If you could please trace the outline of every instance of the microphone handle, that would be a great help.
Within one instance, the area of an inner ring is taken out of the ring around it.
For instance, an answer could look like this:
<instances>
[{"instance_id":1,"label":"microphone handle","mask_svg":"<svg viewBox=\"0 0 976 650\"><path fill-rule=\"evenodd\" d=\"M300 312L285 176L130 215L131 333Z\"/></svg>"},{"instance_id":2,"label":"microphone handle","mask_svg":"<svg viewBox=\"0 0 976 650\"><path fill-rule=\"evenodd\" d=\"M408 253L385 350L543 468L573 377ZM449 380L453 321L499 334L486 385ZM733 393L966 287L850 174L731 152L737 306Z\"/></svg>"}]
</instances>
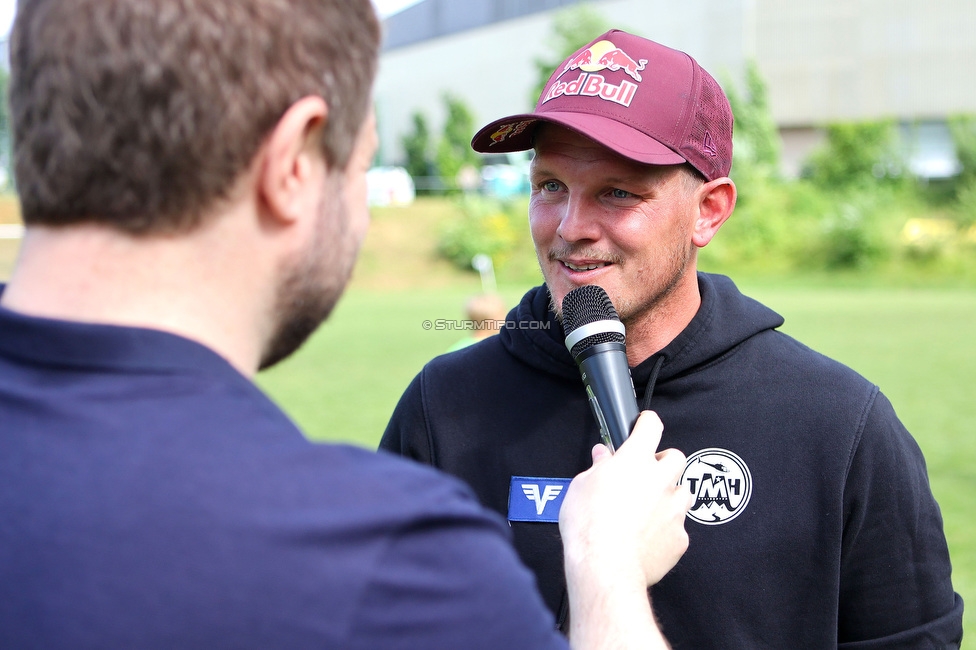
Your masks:
<instances>
[{"instance_id":1,"label":"microphone handle","mask_svg":"<svg viewBox=\"0 0 976 650\"><path fill-rule=\"evenodd\" d=\"M584 350L579 354L576 360L580 369L591 407L600 426L603 442L614 452L629 436L639 415L632 379L626 356L624 344L611 342L598 344Z\"/></svg>"}]
</instances>

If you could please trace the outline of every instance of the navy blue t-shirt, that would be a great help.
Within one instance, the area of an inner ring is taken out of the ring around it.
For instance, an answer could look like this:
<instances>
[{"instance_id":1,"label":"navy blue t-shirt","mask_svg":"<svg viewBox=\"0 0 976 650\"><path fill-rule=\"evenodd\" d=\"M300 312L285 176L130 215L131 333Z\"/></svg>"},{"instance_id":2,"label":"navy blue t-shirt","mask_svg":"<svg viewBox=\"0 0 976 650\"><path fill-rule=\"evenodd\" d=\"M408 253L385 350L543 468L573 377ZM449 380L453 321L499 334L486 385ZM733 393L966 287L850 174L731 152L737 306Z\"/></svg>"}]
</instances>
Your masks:
<instances>
[{"instance_id":1,"label":"navy blue t-shirt","mask_svg":"<svg viewBox=\"0 0 976 650\"><path fill-rule=\"evenodd\" d=\"M214 352L192 341L160 331L31 318L0 308L0 647L7 648L222 648L554 648L566 646L536 591L532 575L518 562L504 521L482 509L467 487L418 464L348 446L312 444L256 387Z\"/></svg>"}]
</instances>

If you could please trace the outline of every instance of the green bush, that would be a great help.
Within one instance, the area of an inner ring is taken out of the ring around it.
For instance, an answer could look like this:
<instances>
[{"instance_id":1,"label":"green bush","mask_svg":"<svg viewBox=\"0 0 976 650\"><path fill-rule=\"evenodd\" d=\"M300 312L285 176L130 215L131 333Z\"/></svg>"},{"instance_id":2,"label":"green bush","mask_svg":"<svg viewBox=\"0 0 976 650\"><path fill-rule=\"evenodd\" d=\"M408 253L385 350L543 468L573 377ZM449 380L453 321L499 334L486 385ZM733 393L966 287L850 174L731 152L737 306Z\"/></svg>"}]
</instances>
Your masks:
<instances>
[{"instance_id":1,"label":"green bush","mask_svg":"<svg viewBox=\"0 0 976 650\"><path fill-rule=\"evenodd\" d=\"M816 185L826 190L843 190L873 188L880 184L895 185L905 182L905 162L900 152L895 121L890 120L830 124L825 129L826 139L824 145L809 157L804 167L803 175Z\"/></svg>"},{"instance_id":2,"label":"green bush","mask_svg":"<svg viewBox=\"0 0 976 650\"><path fill-rule=\"evenodd\" d=\"M807 183L782 181L767 177L758 176L752 178L732 215L711 244L701 251L701 258L706 265L728 273L735 269L744 269L765 273L791 270L797 267L811 255L811 243L818 238L820 223L831 208L827 195Z\"/></svg>"},{"instance_id":3,"label":"green bush","mask_svg":"<svg viewBox=\"0 0 976 650\"><path fill-rule=\"evenodd\" d=\"M909 220L923 220L926 226L945 218L934 212L911 186L893 187L880 183L857 190L829 191L803 180L793 181L768 179L758 181L754 180L747 200L739 203L732 216L709 246L701 251L702 267L723 272L733 273L745 271L755 273L858 271L884 272L886 268L901 265L910 273L912 264L923 262L930 267L933 259L956 256L960 248L944 239L907 240L903 233Z\"/></svg>"},{"instance_id":4,"label":"green bush","mask_svg":"<svg viewBox=\"0 0 976 650\"><path fill-rule=\"evenodd\" d=\"M882 230L878 223L879 202L875 196L867 195L853 195L843 200L837 202L821 222L821 230L819 240L814 248L811 260L820 262L820 266L828 270L864 269L888 256L890 250L884 239Z\"/></svg>"},{"instance_id":5,"label":"green bush","mask_svg":"<svg viewBox=\"0 0 976 650\"><path fill-rule=\"evenodd\" d=\"M516 250L521 248L527 236L526 220L527 206L524 200L505 202L476 195L466 195L458 200L458 215L443 228L439 238L438 252L461 269L470 270L473 257L478 254L485 254L491 257L496 268L504 266Z\"/></svg>"},{"instance_id":6,"label":"green bush","mask_svg":"<svg viewBox=\"0 0 976 650\"><path fill-rule=\"evenodd\" d=\"M967 182L962 184L958 190L958 201L956 213L956 220L961 227L970 227L976 225L976 176Z\"/></svg>"}]
</instances>

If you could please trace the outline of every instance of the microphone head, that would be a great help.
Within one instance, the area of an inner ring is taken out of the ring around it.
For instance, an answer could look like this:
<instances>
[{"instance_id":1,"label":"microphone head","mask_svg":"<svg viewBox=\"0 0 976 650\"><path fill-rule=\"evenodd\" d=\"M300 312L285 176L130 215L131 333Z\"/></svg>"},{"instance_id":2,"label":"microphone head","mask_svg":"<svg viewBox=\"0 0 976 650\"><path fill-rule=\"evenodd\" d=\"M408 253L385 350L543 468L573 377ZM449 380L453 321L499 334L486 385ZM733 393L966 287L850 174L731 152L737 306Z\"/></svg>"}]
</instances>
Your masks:
<instances>
[{"instance_id":1,"label":"microphone head","mask_svg":"<svg viewBox=\"0 0 976 650\"><path fill-rule=\"evenodd\" d=\"M616 310L604 289L597 285L584 285L569 292L564 298L562 304L563 327L568 341L572 342L570 352L575 357L584 350L598 344L610 342L625 343L625 335ZM585 331L593 331L576 342L573 334L576 330L588 325L595 325ZM606 327L601 326L605 322Z\"/></svg>"}]
</instances>

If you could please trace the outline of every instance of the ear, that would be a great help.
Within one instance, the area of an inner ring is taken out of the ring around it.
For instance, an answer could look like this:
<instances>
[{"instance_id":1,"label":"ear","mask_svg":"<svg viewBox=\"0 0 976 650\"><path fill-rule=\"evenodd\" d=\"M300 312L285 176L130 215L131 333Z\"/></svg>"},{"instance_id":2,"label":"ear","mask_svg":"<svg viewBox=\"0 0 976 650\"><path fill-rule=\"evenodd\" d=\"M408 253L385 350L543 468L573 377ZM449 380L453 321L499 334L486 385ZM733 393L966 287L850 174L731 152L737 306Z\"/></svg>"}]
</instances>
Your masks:
<instances>
[{"instance_id":1,"label":"ear","mask_svg":"<svg viewBox=\"0 0 976 650\"><path fill-rule=\"evenodd\" d=\"M737 191L733 181L726 176L706 183L700 187L697 194L699 198L698 213L693 238L693 243L700 248L707 245L725 222L731 215L736 203Z\"/></svg>"},{"instance_id":2,"label":"ear","mask_svg":"<svg viewBox=\"0 0 976 650\"><path fill-rule=\"evenodd\" d=\"M321 97L309 96L298 100L288 108L269 135L263 147L263 156L259 166L258 191L269 217L283 223L294 222L304 215L313 213L318 199L317 194L321 180L317 170L325 164L320 145L320 134L328 116L328 107Z\"/></svg>"}]
</instances>

